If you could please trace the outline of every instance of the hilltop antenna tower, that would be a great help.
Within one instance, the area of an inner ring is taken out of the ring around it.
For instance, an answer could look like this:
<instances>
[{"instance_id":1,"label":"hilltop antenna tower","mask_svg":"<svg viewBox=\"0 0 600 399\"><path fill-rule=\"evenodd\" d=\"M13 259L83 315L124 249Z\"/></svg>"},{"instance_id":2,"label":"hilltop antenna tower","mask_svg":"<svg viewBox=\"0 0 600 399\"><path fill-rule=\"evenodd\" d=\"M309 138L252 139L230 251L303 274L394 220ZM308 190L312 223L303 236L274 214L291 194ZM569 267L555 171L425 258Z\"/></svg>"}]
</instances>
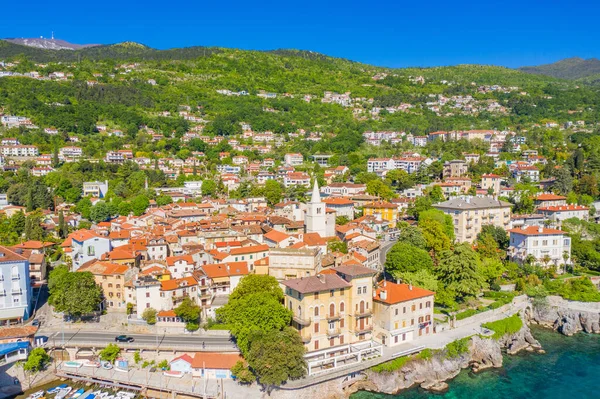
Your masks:
<instances>
[{"instance_id":1,"label":"hilltop antenna tower","mask_svg":"<svg viewBox=\"0 0 600 399\"><path fill-rule=\"evenodd\" d=\"M54 33L52 30L51 36L51 40L54 40Z\"/></svg>"}]
</instances>

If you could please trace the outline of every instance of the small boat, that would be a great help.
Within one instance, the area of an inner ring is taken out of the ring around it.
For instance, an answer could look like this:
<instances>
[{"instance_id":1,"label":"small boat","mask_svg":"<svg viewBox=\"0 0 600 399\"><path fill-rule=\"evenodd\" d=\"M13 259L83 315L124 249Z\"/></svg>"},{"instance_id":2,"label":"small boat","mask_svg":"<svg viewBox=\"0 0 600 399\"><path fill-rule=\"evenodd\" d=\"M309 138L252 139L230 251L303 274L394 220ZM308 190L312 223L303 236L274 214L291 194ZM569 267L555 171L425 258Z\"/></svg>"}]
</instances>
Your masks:
<instances>
[{"instance_id":1,"label":"small boat","mask_svg":"<svg viewBox=\"0 0 600 399\"><path fill-rule=\"evenodd\" d=\"M87 395L84 399L95 399L95 397L94 393L91 393Z\"/></svg>"},{"instance_id":2,"label":"small boat","mask_svg":"<svg viewBox=\"0 0 600 399\"><path fill-rule=\"evenodd\" d=\"M47 394L53 394L57 393L63 389L67 388L69 386L66 384L62 384L47 390Z\"/></svg>"},{"instance_id":3,"label":"small boat","mask_svg":"<svg viewBox=\"0 0 600 399\"><path fill-rule=\"evenodd\" d=\"M44 396L44 392L43 390L34 393L28 396L27 399L39 399L43 397Z\"/></svg>"},{"instance_id":4,"label":"small boat","mask_svg":"<svg viewBox=\"0 0 600 399\"><path fill-rule=\"evenodd\" d=\"M83 367L91 367L98 368L102 365L98 362L92 361L87 361L82 364Z\"/></svg>"},{"instance_id":5,"label":"small boat","mask_svg":"<svg viewBox=\"0 0 600 399\"><path fill-rule=\"evenodd\" d=\"M178 371L174 371L166 370L163 373L163 375L170 377L178 378L182 378L183 377L183 373Z\"/></svg>"},{"instance_id":6,"label":"small boat","mask_svg":"<svg viewBox=\"0 0 600 399\"><path fill-rule=\"evenodd\" d=\"M63 389L62 389L56 394L55 399L63 399L72 391L72 387L68 387Z\"/></svg>"},{"instance_id":7,"label":"small boat","mask_svg":"<svg viewBox=\"0 0 600 399\"><path fill-rule=\"evenodd\" d=\"M70 396L71 399L75 399L79 397L84 394L85 390L84 388L81 388L76 391Z\"/></svg>"},{"instance_id":8,"label":"small boat","mask_svg":"<svg viewBox=\"0 0 600 399\"><path fill-rule=\"evenodd\" d=\"M106 392L100 392L98 396L98 399L105 399L109 394Z\"/></svg>"},{"instance_id":9,"label":"small boat","mask_svg":"<svg viewBox=\"0 0 600 399\"><path fill-rule=\"evenodd\" d=\"M124 391L120 391L117 393L117 397L123 398L127 398L131 399L135 398L136 394L136 393Z\"/></svg>"}]
</instances>

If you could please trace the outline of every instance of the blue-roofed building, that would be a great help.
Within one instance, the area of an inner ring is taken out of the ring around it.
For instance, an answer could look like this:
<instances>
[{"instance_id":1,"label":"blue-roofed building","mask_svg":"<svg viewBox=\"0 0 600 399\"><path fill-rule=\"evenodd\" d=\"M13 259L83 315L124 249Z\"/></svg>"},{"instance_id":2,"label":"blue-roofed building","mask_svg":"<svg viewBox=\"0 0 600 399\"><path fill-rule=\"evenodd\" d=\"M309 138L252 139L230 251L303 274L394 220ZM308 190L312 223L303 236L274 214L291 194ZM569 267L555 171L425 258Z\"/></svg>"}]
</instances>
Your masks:
<instances>
[{"instance_id":1,"label":"blue-roofed building","mask_svg":"<svg viewBox=\"0 0 600 399\"><path fill-rule=\"evenodd\" d=\"M4 343L0 343L0 365L6 364L18 361L27 359L29 351L30 345L29 341L19 341L21 342Z\"/></svg>"}]
</instances>

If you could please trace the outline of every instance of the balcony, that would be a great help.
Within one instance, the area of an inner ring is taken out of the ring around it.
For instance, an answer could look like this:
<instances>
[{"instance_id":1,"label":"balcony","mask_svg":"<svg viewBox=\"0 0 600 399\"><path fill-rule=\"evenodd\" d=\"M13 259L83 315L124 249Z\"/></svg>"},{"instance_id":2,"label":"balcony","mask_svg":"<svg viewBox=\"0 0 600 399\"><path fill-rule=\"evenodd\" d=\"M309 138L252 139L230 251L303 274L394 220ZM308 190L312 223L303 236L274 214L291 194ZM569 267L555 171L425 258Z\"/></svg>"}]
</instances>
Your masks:
<instances>
[{"instance_id":1,"label":"balcony","mask_svg":"<svg viewBox=\"0 0 600 399\"><path fill-rule=\"evenodd\" d=\"M311 341L312 337L310 334L306 336L301 336L302 342L305 344L309 343Z\"/></svg>"},{"instance_id":2,"label":"balcony","mask_svg":"<svg viewBox=\"0 0 600 399\"><path fill-rule=\"evenodd\" d=\"M307 318L305 319L300 317L294 316L292 320L301 326L305 326L310 325L311 321L309 318Z\"/></svg>"},{"instance_id":3,"label":"balcony","mask_svg":"<svg viewBox=\"0 0 600 399\"><path fill-rule=\"evenodd\" d=\"M373 331L373 326L371 325L368 326L365 326L361 327L357 326L355 329L355 333L358 334L365 334Z\"/></svg>"},{"instance_id":4,"label":"balcony","mask_svg":"<svg viewBox=\"0 0 600 399\"><path fill-rule=\"evenodd\" d=\"M357 312L353 315L357 318L368 317L372 316L372 311L370 310L365 310L361 312Z\"/></svg>"},{"instance_id":5,"label":"balcony","mask_svg":"<svg viewBox=\"0 0 600 399\"><path fill-rule=\"evenodd\" d=\"M12 274L12 280L19 280L20 278L20 274L16 273L18 274Z\"/></svg>"},{"instance_id":6,"label":"balcony","mask_svg":"<svg viewBox=\"0 0 600 399\"><path fill-rule=\"evenodd\" d=\"M11 294L22 294L22 292L21 288L12 288L11 292L13 293Z\"/></svg>"},{"instance_id":7,"label":"balcony","mask_svg":"<svg viewBox=\"0 0 600 399\"><path fill-rule=\"evenodd\" d=\"M338 336L341 334L341 330L338 328L334 328L332 329L328 329L327 332L327 336L331 338L334 337Z\"/></svg>"},{"instance_id":8,"label":"balcony","mask_svg":"<svg viewBox=\"0 0 600 399\"><path fill-rule=\"evenodd\" d=\"M338 320L344 317L344 315L343 313L341 313L336 314L328 314L327 316L327 320L329 321L333 321Z\"/></svg>"},{"instance_id":9,"label":"balcony","mask_svg":"<svg viewBox=\"0 0 600 399\"><path fill-rule=\"evenodd\" d=\"M6 292L3 288L1 291L0 289L0 297L6 296Z\"/></svg>"}]
</instances>

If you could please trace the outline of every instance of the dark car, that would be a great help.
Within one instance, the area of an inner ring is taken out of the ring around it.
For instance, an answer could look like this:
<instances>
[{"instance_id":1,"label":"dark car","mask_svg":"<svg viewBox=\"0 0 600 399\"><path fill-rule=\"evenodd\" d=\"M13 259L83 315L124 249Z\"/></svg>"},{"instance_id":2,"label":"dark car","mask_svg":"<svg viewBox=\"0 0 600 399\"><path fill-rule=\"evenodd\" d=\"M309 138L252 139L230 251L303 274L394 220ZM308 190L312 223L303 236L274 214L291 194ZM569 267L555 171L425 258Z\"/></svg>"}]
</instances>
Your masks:
<instances>
[{"instance_id":1,"label":"dark car","mask_svg":"<svg viewBox=\"0 0 600 399\"><path fill-rule=\"evenodd\" d=\"M38 327L40 324L40 320L36 319L34 319L31 324L33 326L34 326Z\"/></svg>"},{"instance_id":2,"label":"dark car","mask_svg":"<svg viewBox=\"0 0 600 399\"><path fill-rule=\"evenodd\" d=\"M115 342L127 342L125 343L133 342L134 340L134 338L129 336L124 335L120 335L120 336L115 337Z\"/></svg>"}]
</instances>

